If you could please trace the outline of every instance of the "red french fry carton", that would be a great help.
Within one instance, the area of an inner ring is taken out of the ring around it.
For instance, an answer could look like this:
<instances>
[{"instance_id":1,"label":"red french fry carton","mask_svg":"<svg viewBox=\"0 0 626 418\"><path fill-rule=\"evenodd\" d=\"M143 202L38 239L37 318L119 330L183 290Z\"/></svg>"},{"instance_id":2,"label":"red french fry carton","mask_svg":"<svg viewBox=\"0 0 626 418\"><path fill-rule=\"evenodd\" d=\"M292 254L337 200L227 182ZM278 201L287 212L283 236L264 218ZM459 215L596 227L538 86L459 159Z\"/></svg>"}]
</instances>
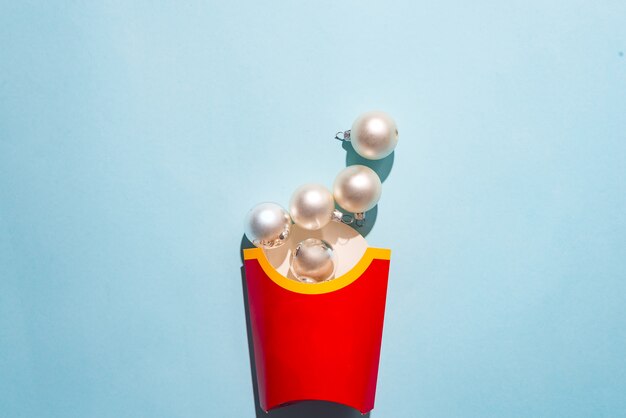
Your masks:
<instances>
[{"instance_id":1,"label":"red french fry carton","mask_svg":"<svg viewBox=\"0 0 626 418\"><path fill-rule=\"evenodd\" d=\"M244 263L260 405L265 412L286 404L304 400L321 400L339 403L355 408L364 414L373 409L374 403L382 336L390 257L389 249L368 248L359 262L348 273L329 281L316 284L301 283L285 277L272 267L260 248L244 249Z\"/></svg>"}]
</instances>

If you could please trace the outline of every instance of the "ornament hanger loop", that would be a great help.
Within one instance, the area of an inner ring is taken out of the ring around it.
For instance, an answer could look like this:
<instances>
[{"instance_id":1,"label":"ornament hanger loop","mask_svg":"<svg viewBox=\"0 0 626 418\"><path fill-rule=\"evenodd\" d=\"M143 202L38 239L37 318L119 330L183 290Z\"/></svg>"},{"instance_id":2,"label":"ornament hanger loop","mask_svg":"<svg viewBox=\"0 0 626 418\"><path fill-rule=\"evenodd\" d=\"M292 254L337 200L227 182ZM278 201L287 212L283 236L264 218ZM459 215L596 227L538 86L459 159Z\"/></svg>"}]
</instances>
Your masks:
<instances>
[{"instance_id":1,"label":"ornament hanger loop","mask_svg":"<svg viewBox=\"0 0 626 418\"><path fill-rule=\"evenodd\" d=\"M351 130L347 130L345 131L340 131L336 133L335 138L336 139L340 141L345 142L350 141L351 138L350 137Z\"/></svg>"},{"instance_id":2,"label":"ornament hanger loop","mask_svg":"<svg viewBox=\"0 0 626 418\"><path fill-rule=\"evenodd\" d=\"M343 214L341 218L341 222L348 225L352 224L354 221L354 219L352 215L347 214Z\"/></svg>"}]
</instances>

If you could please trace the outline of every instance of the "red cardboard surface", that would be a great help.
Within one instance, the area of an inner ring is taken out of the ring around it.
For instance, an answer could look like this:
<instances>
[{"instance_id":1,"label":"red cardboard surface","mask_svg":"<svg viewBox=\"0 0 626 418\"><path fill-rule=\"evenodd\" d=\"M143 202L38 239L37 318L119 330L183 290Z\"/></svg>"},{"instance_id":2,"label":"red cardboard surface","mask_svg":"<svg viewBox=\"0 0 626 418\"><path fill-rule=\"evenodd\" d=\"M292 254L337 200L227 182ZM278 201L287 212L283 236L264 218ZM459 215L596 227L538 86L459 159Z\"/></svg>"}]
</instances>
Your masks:
<instances>
[{"instance_id":1,"label":"red cardboard surface","mask_svg":"<svg viewBox=\"0 0 626 418\"><path fill-rule=\"evenodd\" d=\"M345 404L365 413L373 409L379 363L389 266L389 250L368 248L360 262L345 275L323 284L309 284L299 283L281 276L267 261L262 251L258 249L245 250L244 261L260 403L262 409L266 411L288 403L304 400L323 400Z\"/></svg>"}]
</instances>

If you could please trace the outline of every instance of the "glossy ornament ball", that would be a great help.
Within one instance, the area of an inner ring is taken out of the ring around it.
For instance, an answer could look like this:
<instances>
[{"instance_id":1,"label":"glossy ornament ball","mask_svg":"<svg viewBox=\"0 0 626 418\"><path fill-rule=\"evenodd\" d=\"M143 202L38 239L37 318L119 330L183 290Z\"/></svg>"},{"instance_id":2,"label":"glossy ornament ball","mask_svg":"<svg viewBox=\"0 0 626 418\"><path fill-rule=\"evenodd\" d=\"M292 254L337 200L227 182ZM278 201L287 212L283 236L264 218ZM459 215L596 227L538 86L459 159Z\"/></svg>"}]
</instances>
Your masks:
<instances>
[{"instance_id":1,"label":"glossy ornament ball","mask_svg":"<svg viewBox=\"0 0 626 418\"><path fill-rule=\"evenodd\" d=\"M316 230L324 227L330 222L334 209L334 200L332 195L326 187L318 184L305 184L297 189L292 195L289 208L290 213L294 223L303 228L309 230Z\"/></svg>"},{"instance_id":2,"label":"glossy ornament ball","mask_svg":"<svg viewBox=\"0 0 626 418\"><path fill-rule=\"evenodd\" d=\"M246 216L244 228L246 237L256 246L263 248L274 248L282 245L289 236L290 228L292 223L288 212L278 204L270 202L265 202L257 205L250 210Z\"/></svg>"},{"instance_id":3,"label":"glossy ornament ball","mask_svg":"<svg viewBox=\"0 0 626 418\"><path fill-rule=\"evenodd\" d=\"M353 213L363 213L373 208L379 201L382 191L382 184L378 175L371 168L361 165L354 165L345 168L337 175L333 187L333 193L335 201L344 209Z\"/></svg>"},{"instance_id":4,"label":"glossy ornament ball","mask_svg":"<svg viewBox=\"0 0 626 418\"><path fill-rule=\"evenodd\" d=\"M336 257L331 246L325 241L313 238L308 238L298 244L292 254L290 267L291 271L297 280L306 283L318 283L333 279L336 267Z\"/></svg>"},{"instance_id":5,"label":"glossy ornament ball","mask_svg":"<svg viewBox=\"0 0 626 418\"><path fill-rule=\"evenodd\" d=\"M381 159L391 154L396 146L398 141L398 131L395 121L387 113L380 111L372 111L361 114L353 123L350 133L350 140L356 152L366 159L375 160Z\"/></svg>"}]
</instances>

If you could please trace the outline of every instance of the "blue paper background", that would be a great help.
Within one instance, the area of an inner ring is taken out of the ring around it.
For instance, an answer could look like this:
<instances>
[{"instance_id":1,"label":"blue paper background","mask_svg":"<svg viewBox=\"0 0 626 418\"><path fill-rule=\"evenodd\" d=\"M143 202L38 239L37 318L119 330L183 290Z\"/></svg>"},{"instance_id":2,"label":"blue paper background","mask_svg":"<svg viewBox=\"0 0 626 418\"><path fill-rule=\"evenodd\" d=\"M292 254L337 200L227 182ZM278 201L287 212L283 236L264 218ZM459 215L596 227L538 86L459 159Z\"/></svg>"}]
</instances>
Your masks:
<instances>
[{"instance_id":1,"label":"blue paper background","mask_svg":"<svg viewBox=\"0 0 626 418\"><path fill-rule=\"evenodd\" d=\"M251 417L255 415L239 267L243 215L256 202L272 199L285 205L293 189L310 180L329 185L345 163L346 153L332 137L364 110L384 109L399 122L400 140L368 242L394 250L375 417L626 417L626 3L622 1L555 1L469 2L450 0L438 2L121 2L0 2L0 416L10 417Z\"/></svg>"}]
</instances>

